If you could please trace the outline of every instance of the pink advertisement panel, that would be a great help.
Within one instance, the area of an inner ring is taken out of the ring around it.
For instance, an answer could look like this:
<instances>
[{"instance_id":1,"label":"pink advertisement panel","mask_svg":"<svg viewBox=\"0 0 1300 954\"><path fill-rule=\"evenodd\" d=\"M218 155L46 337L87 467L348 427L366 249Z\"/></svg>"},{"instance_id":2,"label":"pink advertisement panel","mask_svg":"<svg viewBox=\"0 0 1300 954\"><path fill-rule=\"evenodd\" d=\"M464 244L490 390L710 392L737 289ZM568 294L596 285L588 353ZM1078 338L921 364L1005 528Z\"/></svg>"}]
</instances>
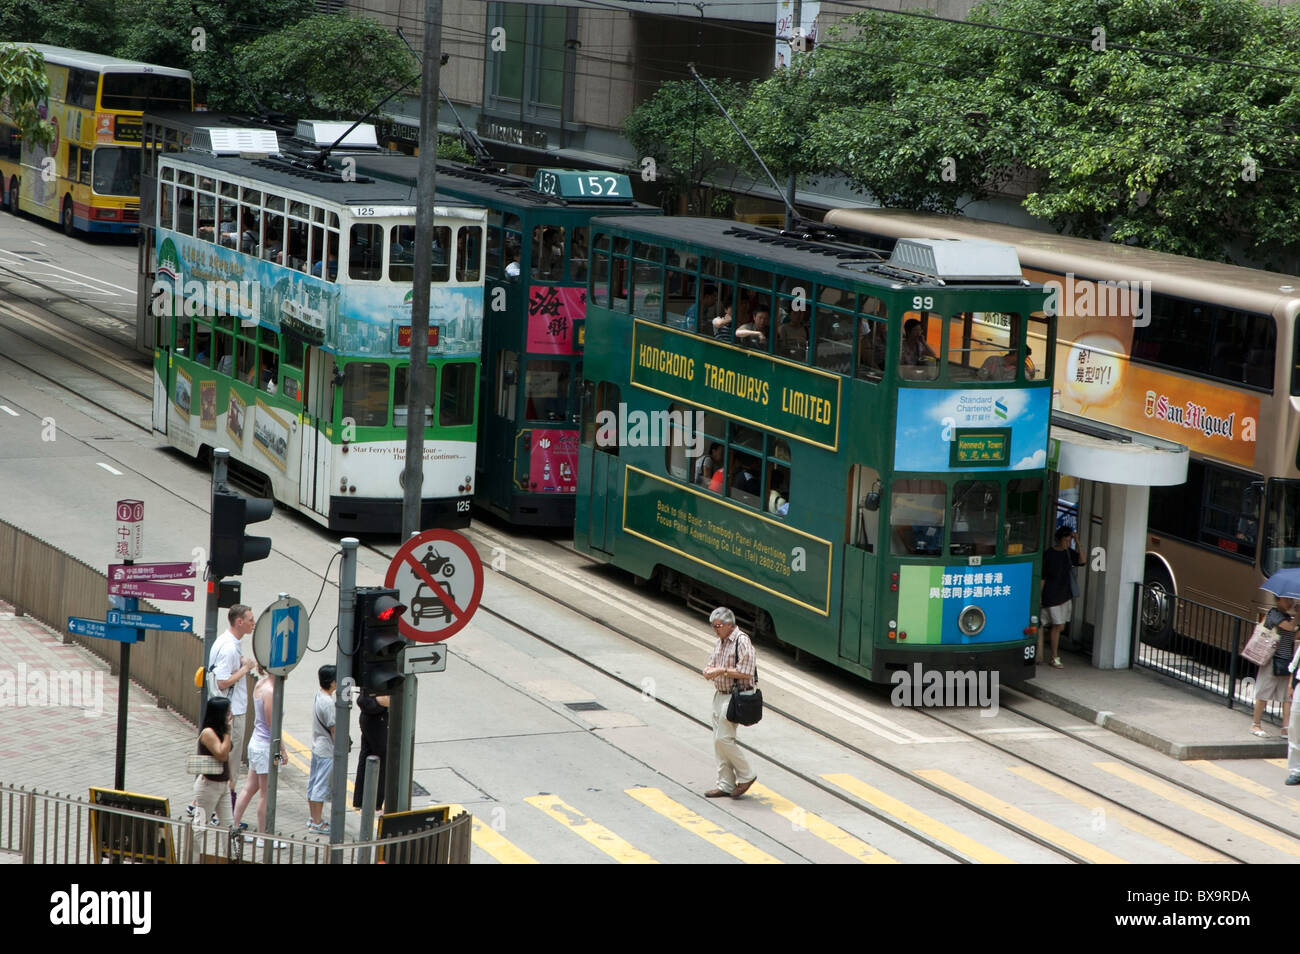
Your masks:
<instances>
[{"instance_id":1,"label":"pink advertisement panel","mask_svg":"<svg viewBox=\"0 0 1300 954\"><path fill-rule=\"evenodd\" d=\"M574 430L534 429L531 433L530 462L530 492L575 493L578 461L578 432Z\"/></svg>"},{"instance_id":2,"label":"pink advertisement panel","mask_svg":"<svg viewBox=\"0 0 1300 954\"><path fill-rule=\"evenodd\" d=\"M527 339L527 350L532 353L575 355L573 335L573 321L585 318L586 302L586 289L578 287L534 286L530 289Z\"/></svg>"}]
</instances>

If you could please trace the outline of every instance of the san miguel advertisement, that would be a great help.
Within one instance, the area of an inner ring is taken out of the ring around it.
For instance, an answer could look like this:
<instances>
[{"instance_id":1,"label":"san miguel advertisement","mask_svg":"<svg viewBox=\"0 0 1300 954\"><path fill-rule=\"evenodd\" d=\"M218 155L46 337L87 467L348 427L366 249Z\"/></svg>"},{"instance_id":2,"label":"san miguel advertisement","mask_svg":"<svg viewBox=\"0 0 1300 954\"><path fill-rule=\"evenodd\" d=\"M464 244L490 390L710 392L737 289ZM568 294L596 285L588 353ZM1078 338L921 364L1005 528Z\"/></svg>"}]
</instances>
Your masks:
<instances>
[{"instance_id":1,"label":"san miguel advertisement","mask_svg":"<svg viewBox=\"0 0 1300 954\"><path fill-rule=\"evenodd\" d=\"M1050 289L1047 305L1059 314L1055 380L1059 410L1187 445L1191 451L1248 468L1254 468L1259 397L1198 379L1190 379L1130 361L1134 326L1150 320L1151 294L1149 283L1101 282L1024 269L1025 278L1044 283Z\"/></svg>"},{"instance_id":2,"label":"san miguel advertisement","mask_svg":"<svg viewBox=\"0 0 1300 954\"><path fill-rule=\"evenodd\" d=\"M837 450L841 376L796 365L767 355L719 343L653 323L636 320L634 327L630 378L634 386L708 408L765 429L829 450Z\"/></svg>"}]
</instances>

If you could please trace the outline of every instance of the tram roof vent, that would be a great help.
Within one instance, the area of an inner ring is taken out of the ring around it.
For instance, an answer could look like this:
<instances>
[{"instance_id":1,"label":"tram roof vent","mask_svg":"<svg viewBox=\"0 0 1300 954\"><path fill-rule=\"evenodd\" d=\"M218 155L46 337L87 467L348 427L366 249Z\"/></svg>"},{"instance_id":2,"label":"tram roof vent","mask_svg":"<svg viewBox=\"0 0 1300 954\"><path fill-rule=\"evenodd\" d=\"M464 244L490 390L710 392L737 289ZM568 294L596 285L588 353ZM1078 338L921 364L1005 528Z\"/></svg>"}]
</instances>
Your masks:
<instances>
[{"instance_id":1,"label":"tram roof vent","mask_svg":"<svg viewBox=\"0 0 1300 954\"><path fill-rule=\"evenodd\" d=\"M1022 275L1017 253L1013 246L981 239L936 239L902 238L897 241L887 265L952 283L991 282L1021 282Z\"/></svg>"},{"instance_id":2,"label":"tram roof vent","mask_svg":"<svg viewBox=\"0 0 1300 954\"><path fill-rule=\"evenodd\" d=\"M339 148L353 150L362 149L379 150L376 128L372 123L360 123L348 132L353 123L328 121L298 120L296 127L294 138L318 148L332 146L346 131L347 134L339 144Z\"/></svg>"},{"instance_id":3,"label":"tram roof vent","mask_svg":"<svg viewBox=\"0 0 1300 954\"><path fill-rule=\"evenodd\" d=\"M232 127L204 127L196 130L191 143L191 148L216 156L261 155L275 155L280 151L277 134L273 131L261 129Z\"/></svg>"}]
</instances>

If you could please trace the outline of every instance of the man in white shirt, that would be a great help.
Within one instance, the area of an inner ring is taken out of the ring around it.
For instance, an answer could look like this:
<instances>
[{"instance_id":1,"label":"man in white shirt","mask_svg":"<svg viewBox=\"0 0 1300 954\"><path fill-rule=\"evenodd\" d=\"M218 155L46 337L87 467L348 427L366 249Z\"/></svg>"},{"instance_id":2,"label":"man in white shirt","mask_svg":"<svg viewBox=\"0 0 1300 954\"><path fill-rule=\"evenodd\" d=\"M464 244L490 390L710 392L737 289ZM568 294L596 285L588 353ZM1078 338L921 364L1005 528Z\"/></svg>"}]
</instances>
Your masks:
<instances>
[{"instance_id":1,"label":"man in white shirt","mask_svg":"<svg viewBox=\"0 0 1300 954\"><path fill-rule=\"evenodd\" d=\"M238 603L228 610L229 628L215 640L209 662L213 695L229 696L231 703L232 724L231 728L230 789L233 795L237 790L238 771L242 755L248 699L246 677L256 664L252 658L242 656L240 640L254 630L256 622L252 607Z\"/></svg>"}]
</instances>

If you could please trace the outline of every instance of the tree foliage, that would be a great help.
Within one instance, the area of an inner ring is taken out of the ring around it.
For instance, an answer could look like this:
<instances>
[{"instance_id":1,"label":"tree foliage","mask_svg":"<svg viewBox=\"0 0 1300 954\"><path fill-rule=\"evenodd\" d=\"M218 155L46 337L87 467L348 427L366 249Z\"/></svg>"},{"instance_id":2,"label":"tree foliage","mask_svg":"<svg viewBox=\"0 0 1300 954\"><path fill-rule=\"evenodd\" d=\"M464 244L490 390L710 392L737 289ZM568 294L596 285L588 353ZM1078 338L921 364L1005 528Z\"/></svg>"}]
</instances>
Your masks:
<instances>
[{"instance_id":1,"label":"tree foliage","mask_svg":"<svg viewBox=\"0 0 1300 954\"><path fill-rule=\"evenodd\" d=\"M1063 231L1219 260L1248 249L1255 259L1281 247L1295 248L1300 202L1300 5L1273 7L1250 0L987 0L964 23L872 12L857 14L824 37L817 50L746 90L735 111L742 127L776 174L839 175L884 205L949 212L998 193L1014 177L1029 180L1024 208ZM625 129L642 153L668 158L678 176L690 167L682 159L682 136L696 133L696 152L743 168L749 163L726 127L698 121L679 84L669 84L628 119Z\"/></svg>"},{"instance_id":2,"label":"tree foliage","mask_svg":"<svg viewBox=\"0 0 1300 954\"><path fill-rule=\"evenodd\" d=\"M119 28L121 23L117 0L0 0L0 40L36 42L112 55L120 38Z\"/></svg>"},{"instance_id":3,"label":"tree foliage","mask_svg":"<svg viewBox=\"0 0 1300 954\"><path fill-rule=\"evenodd\" d=\"M12 122L26 142L48 146L53 139L54 126L44 118L43 104L48 94L48 85L43 57L29 48L0 43L0 116Z\"/></svg>"}]
</instances>

